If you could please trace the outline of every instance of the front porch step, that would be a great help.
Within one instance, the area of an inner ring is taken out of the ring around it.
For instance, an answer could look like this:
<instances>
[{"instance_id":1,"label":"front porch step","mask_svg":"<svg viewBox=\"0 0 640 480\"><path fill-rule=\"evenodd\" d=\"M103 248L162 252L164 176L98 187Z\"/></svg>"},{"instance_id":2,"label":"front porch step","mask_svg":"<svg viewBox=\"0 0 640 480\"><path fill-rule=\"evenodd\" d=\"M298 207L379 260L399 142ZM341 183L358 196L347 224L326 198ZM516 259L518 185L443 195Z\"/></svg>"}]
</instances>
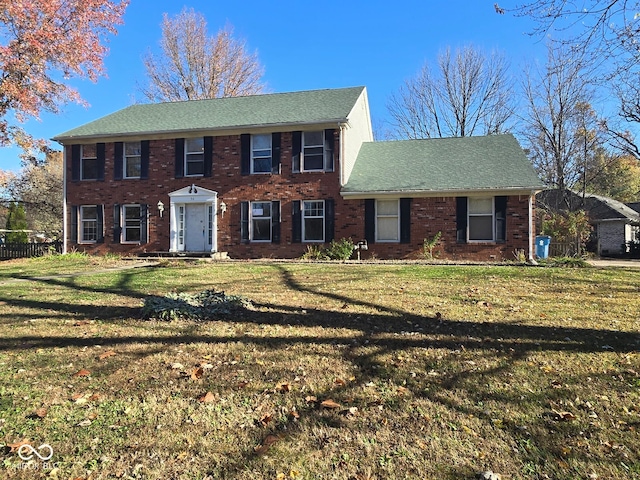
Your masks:
<instances>
[{"instance_id":1,"label":"front porch step","mask_svg":"<svg viewBox=\"0 0 640 480\"><path fill-rule=\"evenodd\" d=\"M157 251L155 252L145 252L138 254L139 257L146 258L154 257L157 258L190 259L196 259L209 258L213 260L225 260L229 259L228 252L177 252Z\"/></svg>"}]
</instances>

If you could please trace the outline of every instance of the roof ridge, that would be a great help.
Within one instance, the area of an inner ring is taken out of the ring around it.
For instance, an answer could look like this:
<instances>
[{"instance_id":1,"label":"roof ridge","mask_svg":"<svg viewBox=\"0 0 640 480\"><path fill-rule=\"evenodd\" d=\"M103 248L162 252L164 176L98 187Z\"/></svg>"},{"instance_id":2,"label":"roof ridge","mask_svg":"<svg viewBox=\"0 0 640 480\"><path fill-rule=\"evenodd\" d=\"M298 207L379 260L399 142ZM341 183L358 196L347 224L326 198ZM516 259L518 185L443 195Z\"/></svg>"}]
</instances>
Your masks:
<instances>
[{"instance_id":1,"label":"roof ridge","mask_svg":"<svg viewBox=\"0 0 640 480\"><path fill-rule=\"evenodd\" d=\"M270 92L245 95L221 97L182 100L142 103L135 103L123 108L124 109L138 106L171 105L200 102L221 101L226 101L251 98L273 96L278 96L324 92L346 90L366 89L366 86L362 85L359 86L331 88L277 92Z\"/></svg>"}]
</instances>

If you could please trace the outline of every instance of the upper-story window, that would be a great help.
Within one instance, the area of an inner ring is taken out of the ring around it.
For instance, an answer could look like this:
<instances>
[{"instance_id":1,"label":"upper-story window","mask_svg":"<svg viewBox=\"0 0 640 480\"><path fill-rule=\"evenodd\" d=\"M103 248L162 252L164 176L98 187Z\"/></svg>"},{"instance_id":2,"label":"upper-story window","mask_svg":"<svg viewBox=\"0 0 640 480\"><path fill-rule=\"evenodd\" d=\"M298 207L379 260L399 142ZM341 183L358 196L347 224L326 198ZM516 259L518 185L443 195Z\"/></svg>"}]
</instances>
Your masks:
<instances>
[{"instance_id":1,"label":"upper-story window","mask_svg":"<svg viewBox=\"0 0 640 480\"><path fill-rule=\"evenodd\" d=\"M335 132L334 128L325 130L311 131L296 131L292 132L292 171L297 173L302 172L334 172L334 154Z\"/></svg>"},{"instance_id":2,"label":"upper-story window","mask_svg":"<svg viewBox=\"0 0 640 480\"><path fill-rule=\"evenodd\" d=\"M99 173L99 168L97 156L97 148L96 144L91 144L87 145L81 145L80 178L83 180L94 180L98 179Z\"/></svg>"},{"instance_id":3,"label":"upper-story window","mask_svg":"<svg viewBox=\"0 0 640 480\"><path fill-rule=\"evenodd\" d=\"M123 166L124 178L140 178L141 174L141 142L126 142L124 145L124 151Z\"/></svg>"},{"instance_id":4,"label":"upper-story window","mask_svg":"<svg viewBox=\"0 0 640 480\"><path fill-rule=\"evenodd\" d=\"M251 135L251 173L271 173L272 169L272 135L270 134Z\"/></svg>"},{"instance_id":5,"label":"upper-story window","mask_svg":"<svg viewBox=\"0 0 640 480\"><path fill-rule=\"evenodd\" d=\"M303 132L303 150L302 154L303 160L303 171L321 171L325 169L325 150L324 131L316 131L314 132Z\"/></svg>"},{"instance_id":6,"label":"upper-story window","mask_svg":"<svg viewBox=\"0 0 640 480\"><path fill-rule=\"evenodd\" d=\"M198 138L185 139L185 169L184 167L185 176L200 176L204 175L204 140L203 136Z\"/></svg>"}]
</instances>

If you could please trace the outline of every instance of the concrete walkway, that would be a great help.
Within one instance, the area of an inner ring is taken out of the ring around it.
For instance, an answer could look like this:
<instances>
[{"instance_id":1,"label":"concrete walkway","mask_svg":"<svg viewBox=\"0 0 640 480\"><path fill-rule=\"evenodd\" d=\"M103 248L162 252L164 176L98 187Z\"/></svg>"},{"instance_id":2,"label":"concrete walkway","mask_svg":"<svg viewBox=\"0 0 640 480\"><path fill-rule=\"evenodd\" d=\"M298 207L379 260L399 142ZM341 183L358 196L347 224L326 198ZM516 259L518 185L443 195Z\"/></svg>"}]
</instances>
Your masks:
<instances>
[{"instance_id":1,"label":"concrete walkway","mask_svg":"<svg viewBox=\"0 0 640 480\"><path fill-rule=\"evenodd\" d=\"M618 267L635 268L640 269L640 259L626 259L604 258L600 258L596 259L592 259L588 260L589 264L595 267L599 267L603 268L610 267Z\"/></svg>"}]
</instances>

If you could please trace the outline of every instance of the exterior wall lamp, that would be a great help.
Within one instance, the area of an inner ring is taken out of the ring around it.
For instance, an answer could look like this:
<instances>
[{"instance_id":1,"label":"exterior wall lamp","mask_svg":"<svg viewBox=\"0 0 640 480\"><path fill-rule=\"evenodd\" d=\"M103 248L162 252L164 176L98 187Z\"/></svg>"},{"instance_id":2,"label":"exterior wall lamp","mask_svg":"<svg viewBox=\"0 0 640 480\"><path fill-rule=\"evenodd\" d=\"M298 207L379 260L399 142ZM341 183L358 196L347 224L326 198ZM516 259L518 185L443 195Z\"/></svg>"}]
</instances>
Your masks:
<instances>
[{"instance_id":1,"label":"exterior wall lamp","mask_svg":"<svg viewBox=\"0 0 640 480\"><path fill-rule=\"evenodd\" d=\"M162 201L158 201L157 205L158 213L159 213L159 217L163 217L164 207L164 205Z\"/></svg>"},{"instance_id":2,"label":"exterior wall lamp","mask_svg":"<svg viewBox=\"0 0 640 480\"><path fill-rule=\"evenodd\" d=\"M227 206L225 202L223 200L220 204L220 211L223 218L225 213L227 209Z\"/></svg>"}]
</instances>

